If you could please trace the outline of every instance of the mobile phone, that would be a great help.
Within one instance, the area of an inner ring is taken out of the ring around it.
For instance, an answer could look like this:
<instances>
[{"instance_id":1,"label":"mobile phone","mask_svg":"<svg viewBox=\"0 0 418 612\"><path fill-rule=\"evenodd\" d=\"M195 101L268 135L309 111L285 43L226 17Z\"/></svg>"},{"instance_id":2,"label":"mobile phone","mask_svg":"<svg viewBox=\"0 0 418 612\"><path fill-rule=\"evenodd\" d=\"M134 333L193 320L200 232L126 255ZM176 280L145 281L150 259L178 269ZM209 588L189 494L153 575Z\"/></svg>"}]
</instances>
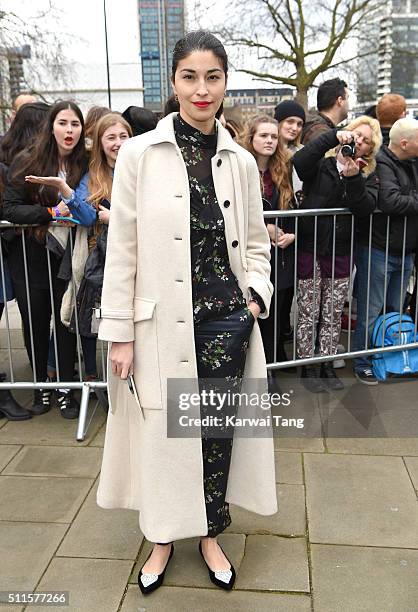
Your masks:
<instances>
[{"instance_id":1,"label":"mobile phone","mask_svg":"<svg viewBox=\"0 0 418 612\"><path fill-rule=\"evenodd\" d=\"M134 397L143 417L144 419L145 417L142 407L140 403L138 394L133 374L129 374L126 380L127 380L128 387L130 391Z\"/></svg>"}]
</instances>

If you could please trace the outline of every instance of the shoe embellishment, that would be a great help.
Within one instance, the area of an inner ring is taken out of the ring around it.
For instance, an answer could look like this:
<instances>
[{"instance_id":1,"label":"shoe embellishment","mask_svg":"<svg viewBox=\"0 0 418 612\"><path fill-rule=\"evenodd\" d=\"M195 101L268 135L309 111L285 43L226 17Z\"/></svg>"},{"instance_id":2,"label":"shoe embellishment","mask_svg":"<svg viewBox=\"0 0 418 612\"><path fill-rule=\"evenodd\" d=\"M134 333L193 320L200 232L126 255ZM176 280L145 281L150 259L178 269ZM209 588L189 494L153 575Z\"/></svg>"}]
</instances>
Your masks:
<instances>
[{"instance_id":1,"label":"shoe embellishment","mask_svg":"<svg viewBox=\"0 0 418 612\"><path fill-rule=\"evenodd\" d=\"M221 581L227 584L229 584L230 581L232 576L232 571L230 570L220 570L214 572L216 578Z\"/></svg>"},{"instance_id":2,"label":"shoe embellishment","mask_svg":"<svg viewBox=\"0 0 418 612\"><path fill-rule=\"evenodd\" d=\"M158 574L154 573L143 573L140 577L140 579L144 587L147 587L158 580Z\"/></svg>"}]
</instances>

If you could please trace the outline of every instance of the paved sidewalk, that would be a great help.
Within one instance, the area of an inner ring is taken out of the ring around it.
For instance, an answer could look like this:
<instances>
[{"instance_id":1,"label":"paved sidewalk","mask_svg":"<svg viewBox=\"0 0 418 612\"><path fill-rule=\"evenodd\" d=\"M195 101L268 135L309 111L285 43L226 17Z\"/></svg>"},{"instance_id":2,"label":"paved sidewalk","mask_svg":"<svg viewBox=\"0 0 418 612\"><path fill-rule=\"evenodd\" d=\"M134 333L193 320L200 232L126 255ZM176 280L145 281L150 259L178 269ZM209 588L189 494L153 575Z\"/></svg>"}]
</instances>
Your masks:
<instances>
[{"instance_id":1,"label":"paved sidewalk","mask_svg":"<svg viewBox=\"0 0 418 612\"><path fill-rule=\"evenodd\" d=\"M209 612L220 609L224 612L418 612L418 438L325 438L325 433L333 428L332 397L307 396L306 402L322 416L319 436L276 439L277 485L280 512L272 517L262 517L232 507L232 525L219 539L237 569L237 583L232 593L223 593L211 585L197 549L197 540L177 541L174 556L166 574L165 587L143 599L136 583L138 571L150 549L139 530L137 513L129 511L106 511L96 507L95 498L104 438L105 413L98 407L84 443L75 442L76 422L63 420L55 407L50 413L17 424L0 419L0 590L70 591L70 605L63 610L82 612ZM399 416L413 427L413 413L400 409L406 406L417 411L418 381L372 388L356 385L345 372L352 385L344 397L355 398L355 407L344 416L353 419L347 430L360 420L354 408L364 402L374 400L379 406L399 404ZM19 378L29 373L22 345L13 351L18 363ZM389 428L393 411L383 409L378 417ZM28 404L30 396L19 391L16 396ZM32 607L0 606L12 612ZM4 366L8 357L0 355L0 366ZM39 612L50 608L36 607Z\"/></svg>"}]
</instances>

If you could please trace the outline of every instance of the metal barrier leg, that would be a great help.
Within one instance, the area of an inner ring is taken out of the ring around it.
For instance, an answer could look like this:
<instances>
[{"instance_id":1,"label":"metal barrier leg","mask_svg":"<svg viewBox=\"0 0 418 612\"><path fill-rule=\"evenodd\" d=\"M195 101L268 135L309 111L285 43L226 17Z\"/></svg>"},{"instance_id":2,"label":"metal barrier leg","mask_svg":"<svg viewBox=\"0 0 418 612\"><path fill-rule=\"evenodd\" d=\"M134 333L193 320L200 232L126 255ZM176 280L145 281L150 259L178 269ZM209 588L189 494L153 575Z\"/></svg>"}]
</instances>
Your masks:
<instances>
[{"instance_id":1,"label":"metal barrier leg","mask_svg":"<svg viewBox=\"0 0 418 612\"><path fill-rule=\"evenodd\" d=\"M78 442L84 441L86 433L86 428L87 414L90 395L90 385L84 384L82 388L81 400L80 405L80 410L78 422L77 433L76 438Z\"/></svg>"}]
</instances>

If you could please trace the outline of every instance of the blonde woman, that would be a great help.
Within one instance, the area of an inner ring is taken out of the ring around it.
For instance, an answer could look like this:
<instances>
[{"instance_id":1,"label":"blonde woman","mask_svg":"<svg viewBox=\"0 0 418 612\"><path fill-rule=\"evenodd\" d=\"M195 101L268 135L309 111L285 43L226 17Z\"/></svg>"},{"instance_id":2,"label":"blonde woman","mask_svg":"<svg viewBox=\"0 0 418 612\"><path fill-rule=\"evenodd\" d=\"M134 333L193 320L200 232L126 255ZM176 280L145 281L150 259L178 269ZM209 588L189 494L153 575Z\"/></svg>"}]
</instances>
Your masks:
<instances>
[{"instance_id":1,"label":"blonde woman","mask_svg":"<svg viewBox=\"0 0 418 612\"><path fill-rule=\"evenodd\" d=\"M297 150L305 116L303 108L296 102L288 101L278 106L280 122L266 115L256 116L247 123L242 139L243 146L252 153L256 160L260 175L265 210L287 210L296 207L295 191L300 190L302 185L297 175L293 176L291 160L292 152ZM282 324L289 308L287 297L293 294L294 272L294 219L289 217L278 218L278 235L273 218L267 224L271 245L271 279L277 293L277 324L275 332L273 312L269 318L259 321L267 363L288 360L283 345ZM269 372L270 384L274 386L273 374ZM276 243L278 248L276 267Z\"/></svg>"},{"instance_id":2,"label":"blonde woman","mask_svg":"<svg viewBox=\"0 0 418 612\"><path fill-rule=\"evenodd\" d=\"M322 356L335 355L341 327L341 316L349 285L351 240L351 216L337 216L335 227L335 246L333 217L317 217L316 258L314 262L314 217L302 217L299 222L298 277L298 290L297 294L298 308L297 351L299 358L313 357L315 341L312 331L318 327L319 351ZM381 136L378 121L366 116L361 116L350 123L344 131L330 130L311 141L294 155L293 162L299 176L304 184L304 196L301 207L306 209L321 208L348 207L356 217L366 217L376 208L378 193L378 180L375 172L376 164L375 157L381 145ZM313 392L320 392L329 389L337 390L343 388L343 383L336 375L331 362L327 361L321 365L320 377L316 366L302 366L302 376L306 388Z\"/></svg>"},{"instance_id":3,"label":"blonde woman","mask_svg":"<svg viewBox=\"0 0 418 612\"><path fill-rule=\"evenodd\" d=\"M78 296L79 312L79 327L83 349L86 379L91 381L97 378L96 363L96 340L97 334L92 319L93 308L100 303L101 284L97 285L97 266L101 263L104 269L107 231L110 215L110 205L114 168L121 145L132 136L131 127L119 113L108 113L98 120L93 135L91 155L88 172L83 177L72 198L68 203L68 210L63 213L68 213L82 224L92 226L89 235L89 248L90 254L86 264L85 274L81 284ZM95 282L90 282L89 273L93 260L95 267ZM75 331L74 316L70 328Z\"/></svg>"}]
</instances>

